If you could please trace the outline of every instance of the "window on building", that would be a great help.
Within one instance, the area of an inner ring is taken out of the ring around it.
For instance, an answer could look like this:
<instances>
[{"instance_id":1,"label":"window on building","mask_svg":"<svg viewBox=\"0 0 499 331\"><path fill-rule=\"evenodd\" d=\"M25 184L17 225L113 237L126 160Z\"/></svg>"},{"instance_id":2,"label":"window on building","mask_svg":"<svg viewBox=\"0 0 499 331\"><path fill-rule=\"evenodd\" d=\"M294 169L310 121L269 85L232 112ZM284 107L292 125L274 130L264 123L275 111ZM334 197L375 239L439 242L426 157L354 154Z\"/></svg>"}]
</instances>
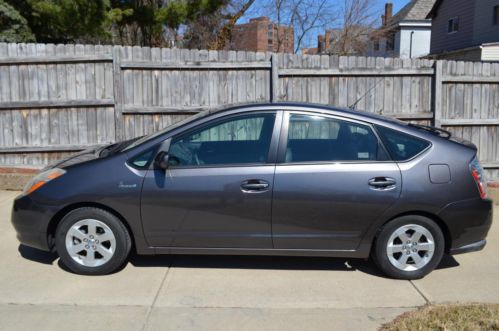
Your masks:
<instances>
[{"instance_id":1,"label":"window on building","mask_svg":"<svg viewBox=\"0 0 499 331\"><path fill-rule=\"evenodd\" d=\"M494 11L493 16L494 14L493 21L494 25L499 25L499 5L498 5L494 7Z\"/></svg>"},{"instance_id":2,"label":"window on building","mask_svg":"<svg viewBox=\"0 0 499 331\"><path fill-rule=\"evenodd\" d=\"M375 40L374 43L374 49L375 51L379 51L380 49L380 45L379 40Z\"/></svg>"},{"instance_id":3,"label":"window on building","mask_svg":"<svg viewBox=\"0 0 499 331\"><path fill-rule=\"evenodd\" d=\"M322 40L319 44L319 51L325 51L326 45L325 47L325 42L323 41Z\"/></svg>"},{"instance_id":4,"label":"window on building","mask_svg":"<svg viewBox=\"0 0 499 331\"><path fill-rule=\"evenodd\" d=\"M389 36L386 41L386 50L389 51L393 51L394 49L395 40L395 36L393 35L391 36Z\"/></svg>"},{"instance_id":5,"label":"window on building","mask_svg":"<svg viewBox=\"0 0 499 331\"><path fill-rule=\"evenodd\" d=\"M272 45L273 43L273 39L268 39L268 45Z\"/></svg>"},{"instance_id":6,"label":"window on building","mask_svg":"<svg viewBox=\"0 0 499 331\"><path fill-rule=\"evenodd\" d=\"M268 36L269 40L271 38L273 38L273 32L274 31L270 30L268 32Z\"/></svg>"},{"instance_id":7,"label":"window on building","mask_svg":"<svg viewBox=\"0 0 499 331\"><path fill-rule=\"evenodd\" d=\"M449 19L448 24L448 33L454 33L458 31L459 29L459 19L458 17L454 17L454 18Z\"/></svg>"}]
</instances>

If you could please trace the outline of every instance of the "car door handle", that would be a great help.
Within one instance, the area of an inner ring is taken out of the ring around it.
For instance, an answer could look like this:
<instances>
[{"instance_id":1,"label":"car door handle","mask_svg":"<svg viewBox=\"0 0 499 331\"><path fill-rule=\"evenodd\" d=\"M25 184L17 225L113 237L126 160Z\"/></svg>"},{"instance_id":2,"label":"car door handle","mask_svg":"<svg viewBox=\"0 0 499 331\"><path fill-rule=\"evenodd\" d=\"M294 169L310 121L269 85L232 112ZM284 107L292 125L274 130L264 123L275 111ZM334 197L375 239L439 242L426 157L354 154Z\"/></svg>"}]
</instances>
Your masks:
<instances>
[{"instance_id":1,"label":"car door handle","mask_svg":"<svg viewBox=\"0 0 499 331\"><path fill-rule=\"evenodd\" d=\"M395 179L384 177L375 177L377 178L373 178L368 181L369 186L373 187L374 189L381 190L391 189L395 187L396 183Z\"/></svg>"},{"instance_id":2,"label":"car door handle","mask_svg":"<svg viewBox=\"0 0 499 331\"><path fill-rule=\"evenodd\" d=\"M254 179L250 180L246 180L241 183L241 188L243 192L260 192L265 191L269 188L269 184L267 181L261 180Z\"/></svg>"}]
</instances>

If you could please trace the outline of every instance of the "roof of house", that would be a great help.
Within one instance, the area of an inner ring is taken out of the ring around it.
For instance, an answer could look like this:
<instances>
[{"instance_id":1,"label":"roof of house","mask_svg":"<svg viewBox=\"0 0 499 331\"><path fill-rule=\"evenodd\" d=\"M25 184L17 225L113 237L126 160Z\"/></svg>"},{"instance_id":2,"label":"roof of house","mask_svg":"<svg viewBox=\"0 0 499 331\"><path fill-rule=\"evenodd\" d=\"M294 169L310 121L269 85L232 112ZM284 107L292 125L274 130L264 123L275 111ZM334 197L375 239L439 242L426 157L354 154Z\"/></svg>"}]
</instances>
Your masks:
<instances>
[{"instance_id":1,"label":"roof of house","mask_svg":"<svg viewBox=\"0 0 499 331\"><path fill-rule=\"evenodd\" d=\"M436 0L435 4L434 5L430 11L427 16L427 19L432 19L435 15L438 8L442 2L442 0Z\"/></svg>"},{"instance_id":2,"label":"roof of house","mask_svg":"<svg viewBox=\"0 0 499 331\"><path fill-rule=\"evenodd\" d=\"M359 36L368 36L374 29L368 26L358 25L353 25L349 27L350 31L354 31L355 33L359 33ZM336 39L341 37L345 32L346 31L342 28L330 28L332 29L327 29L326 32L330 32L333 39Z\"/></svg>"},{"instance_id":3,"label":"roof of house","mask_svg":"<svg viewBox=\"0 0 499 331\"><path fill-rule=\"evenodd\" d=\"M408 4L401 9L398 13L394 15L389 24L392 25L397 24L402 21L409 20L413 21L418 20L426 20L430 12L434 6L437 0L411 0Z\"/></svg>"}]
</instances>

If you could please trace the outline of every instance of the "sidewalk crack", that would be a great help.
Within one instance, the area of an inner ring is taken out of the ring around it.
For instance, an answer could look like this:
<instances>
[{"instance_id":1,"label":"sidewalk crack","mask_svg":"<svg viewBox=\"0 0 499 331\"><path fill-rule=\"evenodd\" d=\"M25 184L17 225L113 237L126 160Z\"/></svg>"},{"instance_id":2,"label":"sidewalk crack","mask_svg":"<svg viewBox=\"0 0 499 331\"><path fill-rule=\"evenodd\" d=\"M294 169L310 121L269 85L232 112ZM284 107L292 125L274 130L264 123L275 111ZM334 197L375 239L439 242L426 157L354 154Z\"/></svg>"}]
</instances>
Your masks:
<instances>
[{"instance_id":1,"label":"sidewalk crack","mask_svg":"<svg viewBox=\"0 0 499 331\"><path fill-rule=\"evenodd\" d=\"M145 320L142 326L141 331L145 330L147 326L153 309L155 305L161 291L164 285L172 267L173 262L173 257L170 257L170 262L166 271L162 279L154 298L152 303L148 308L146 314Z\"/></svg>"},{"instance_id":2,"label":"sidewalk crack","mask_svg":"<svg viewBox=\"0 0 499 331\"><path fill-rule=\"evenodd\" d=\"M424 300L425 300L426 304L430 304L430 301L424 294L414 283L412 280L409 280L409 281L414 288Z\"/></svg>"}]
</instances>

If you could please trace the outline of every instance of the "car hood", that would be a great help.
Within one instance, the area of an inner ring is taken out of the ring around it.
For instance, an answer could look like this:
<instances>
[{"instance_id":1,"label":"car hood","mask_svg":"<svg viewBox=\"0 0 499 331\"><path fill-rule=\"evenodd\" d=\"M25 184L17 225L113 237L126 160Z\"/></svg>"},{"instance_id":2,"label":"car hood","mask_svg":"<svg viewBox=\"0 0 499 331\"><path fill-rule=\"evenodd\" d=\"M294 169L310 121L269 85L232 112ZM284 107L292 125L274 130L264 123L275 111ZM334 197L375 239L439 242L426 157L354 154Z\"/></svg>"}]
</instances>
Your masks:
<instances>
[{"instance_id":1,"label":"car hood","mask_svg":"<svg viewBox=\"0 0 499 331\"><path fill-rule=\"evenodd\" d=\"M53 168L64 168L78 164L91 161L97 159L102 159L121 152L126 147L142 137L138 137L118 142L104 145L97 145L65 158L56 161L50 164L41 171L44 171Z\"/></svg>"},{"instance_id":2,"label":"car hood","mask_svg":"<svg viewBox=\"0 0 499 331\"><path fill-rule=\"evenodd\" d=\"M45 171L54 168L67 168L67 167L86 162L96 159L100 158L100 152L109 145L101 146L97 146L87 149L75 154L73 154L67 157L53 162L46 166L42 171Z\"/></svg>"}]
</instances>

